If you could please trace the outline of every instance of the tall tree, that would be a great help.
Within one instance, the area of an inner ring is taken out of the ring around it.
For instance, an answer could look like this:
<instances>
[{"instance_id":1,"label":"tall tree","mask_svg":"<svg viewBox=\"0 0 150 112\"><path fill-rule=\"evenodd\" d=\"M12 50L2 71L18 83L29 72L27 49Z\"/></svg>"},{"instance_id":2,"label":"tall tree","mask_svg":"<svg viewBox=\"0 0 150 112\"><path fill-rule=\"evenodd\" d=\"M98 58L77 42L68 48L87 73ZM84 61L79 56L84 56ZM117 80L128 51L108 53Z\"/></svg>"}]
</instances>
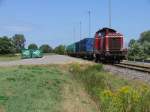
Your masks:
<instances>
[{"instance_id":1,"label":"tall tree","mask_svg":"<svg viewBox=\"0 0 150 112\"><path fill-rule=\"evenodd\" d=\"M133 44L137 42L135 39L131 39L128 46L131 47L132 47Z\"/></svg>"},{"instance_id":2,"label":"tall tree","mask_svg":"<svg viewBox=\"0 0 150 112\"><path fill-rule=\"evenodd\" d=\"M150 56L150 42L145 41L142 45L144 50L144 53Z\"/></svg>"},{"instance_id":3,"label":"tall tree","mask_svg":"<svg viewBox=\"0 0 150 112\"><path fill-rule=\"evenodd\" d=\"M42 44L44 45L40 46L40 50L44 51L42 52L45 53L51 53L53 51L52 47L47 44Z\"/></svg>"},{"instance_id":4,"label":"tall tree","mask_svg":"<svg viewBox=\"0 0 150 112\"><path fill-rule=\"evenodd\" d=\"M65 46L64 45L60 45L54 49L55 53L63 55L64 53L65 55Z\"/></svg>"},{"instance_id":5,"label":"tall tree","mask_svg":"<svg viewBox=\"0 0 150 112\"><path fill-rule=\"evenodd\" d=\"M16 51L17 53L22 51L20 50L25 48L25 44L26 40L24 36L25 35L19 34L15 34L12 38L15 45Z\"/></svg>"},{"instance_id":6,"label":"tall tree","mask_svg":"<svg viewBox=\"0 0 150 112\"><path fill-rule=\"evenodd\" d=\"M146 31L142 33L141 33L139 41L140 43L144 43L145 41L150 42L150 31Z\"/></svg>"},{"instance_id":7,"label":"tall tree","mask_svg":"<svg viewBox=\"0 0 150 112\"><path fill-rule=\"evenodd\" d=\"M147 56L144 52L143 46L141 44L136 41L134 43L130 44L130 46L128 52L128 58L131 59L135 59L133 60L138 59L146 59L147 57Z\"/></svg>"},{"instance_id":8,"label":"tall tree","mask_svg":"<svg viewBox=\"0 0 150 112\"><path fill-rule=\"evenodd\" d=\"M28 49L37 50L38 48L38 46L34 43L33 43L29 45L28 48Z\"/></svg>"},{"instance_id":9,"label":"tall tree","mask_svg":"<svg viewBox=\"0 0 150 112\"><path fill-rule=\"evenodd\" d=\"M15 48L11 38L9 38L5 36L4 37L0 37L0 54L11 54L15 53Z\"/></svg>"}]
</instances>

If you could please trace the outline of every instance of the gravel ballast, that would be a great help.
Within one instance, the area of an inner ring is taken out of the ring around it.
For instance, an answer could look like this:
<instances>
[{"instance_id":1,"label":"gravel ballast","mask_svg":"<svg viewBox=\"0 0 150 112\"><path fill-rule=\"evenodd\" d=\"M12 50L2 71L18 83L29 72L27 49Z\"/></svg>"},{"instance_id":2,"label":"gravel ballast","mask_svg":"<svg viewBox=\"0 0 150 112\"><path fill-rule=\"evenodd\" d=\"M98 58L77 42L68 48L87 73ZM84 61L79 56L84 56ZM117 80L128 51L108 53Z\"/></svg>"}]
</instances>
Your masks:
<instances>
[{"instance_id":1,"label":"gravel ballast","mask_svg":"<svg viewBox=\"0 0 150 112\"><path fill-rule=\"evenodd\" d=\"M111 72L111 73L116 75L120 75L126 78L126 79L133 80L140 80L150 83L150 74L148 73L138 71L129 69L128 68L124 68L118 67L111 65L104 65L104 69L109 72Z\"/></svg>"}]
</instances>

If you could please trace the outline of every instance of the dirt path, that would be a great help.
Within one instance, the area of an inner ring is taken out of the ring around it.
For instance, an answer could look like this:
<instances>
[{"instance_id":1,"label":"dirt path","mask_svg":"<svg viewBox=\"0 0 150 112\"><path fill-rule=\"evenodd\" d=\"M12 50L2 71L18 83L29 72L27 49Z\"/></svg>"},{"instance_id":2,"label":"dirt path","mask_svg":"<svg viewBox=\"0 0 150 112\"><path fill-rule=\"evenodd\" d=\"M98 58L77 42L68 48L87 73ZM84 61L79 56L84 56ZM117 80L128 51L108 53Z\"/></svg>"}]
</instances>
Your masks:
<instances>
[{"instance_id":1,"label":"dirt path","mask_svg":"<svg viewBox=\"0 0 150 112\"><path fill-rule=\"evenodd\" d=\"M62 112L99 112L98 108L97 107L97 106L93 100L91 100L90 96L89 96L81 85L82 84L80 84L74 79L69 76L70 77L70 81L65 84L64 86L62 95L64 99L63 98L62 106L64 111Z\"/></svg>"}]
</instances>

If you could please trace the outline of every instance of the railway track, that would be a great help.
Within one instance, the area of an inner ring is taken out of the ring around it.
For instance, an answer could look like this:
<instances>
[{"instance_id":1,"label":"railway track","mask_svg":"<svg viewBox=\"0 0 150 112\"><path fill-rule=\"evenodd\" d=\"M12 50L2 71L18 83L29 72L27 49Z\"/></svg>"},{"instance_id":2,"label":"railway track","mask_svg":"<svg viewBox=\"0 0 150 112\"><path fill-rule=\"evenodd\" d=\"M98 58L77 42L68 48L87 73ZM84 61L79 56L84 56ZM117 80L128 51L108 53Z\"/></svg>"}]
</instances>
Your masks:
<instances>
[{"instance_id":1,"label":"railway track","mask_svg":"<svg viewBox=\"0 0 150 112\"><path fill-rule=\"evenodd\" d=\"M134 70L143 72L150 73L150 66L148 65L132 64L133 63L121 63L119 64L115 64L115 66L125 68Z\"/></svg>"}]
</instances>

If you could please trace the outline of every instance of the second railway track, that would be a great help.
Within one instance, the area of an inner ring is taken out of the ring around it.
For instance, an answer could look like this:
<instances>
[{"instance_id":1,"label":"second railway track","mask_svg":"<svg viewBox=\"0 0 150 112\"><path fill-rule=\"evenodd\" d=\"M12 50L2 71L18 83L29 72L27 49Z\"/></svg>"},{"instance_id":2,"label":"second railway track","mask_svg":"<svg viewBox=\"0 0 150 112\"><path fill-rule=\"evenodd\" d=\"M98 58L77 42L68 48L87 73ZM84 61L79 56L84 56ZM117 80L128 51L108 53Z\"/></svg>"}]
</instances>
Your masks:
<instances>
[{"instance_id":1,"label":"second railway track","mask_svg":"<svg viewBox=\"0 0 150 112\"><path fill-rule=\"evenodd\" d=\"M134 70L144 72L150 73L150 66L146 65L139 64L127 63L121 63L119 64L115 64L115 66L125 68Z\"/></svg>"}]
</instances>

